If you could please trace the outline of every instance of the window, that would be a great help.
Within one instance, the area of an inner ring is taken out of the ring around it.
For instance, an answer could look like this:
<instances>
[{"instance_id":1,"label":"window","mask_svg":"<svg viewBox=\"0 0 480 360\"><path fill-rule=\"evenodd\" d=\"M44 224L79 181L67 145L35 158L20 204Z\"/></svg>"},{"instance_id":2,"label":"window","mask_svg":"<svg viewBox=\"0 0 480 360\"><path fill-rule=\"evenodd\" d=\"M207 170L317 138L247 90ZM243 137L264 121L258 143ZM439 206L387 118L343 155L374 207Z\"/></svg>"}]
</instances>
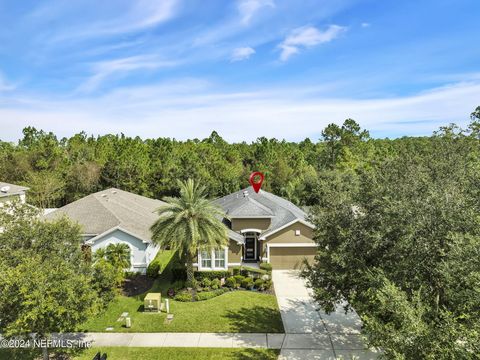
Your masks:
<instances>
[{"instance_id":1,"label":"window","mask_svg":"<svg viewBox=\"0 0 480 360\"><path fill-rule=\"evenodd\" d=\"M225 266L225 250L223 249L219 249L221 250L215 250L214 252L215 264L215 268L224 268Z\"/></svg>"},{"instance_id":2,"label":"window","mask_svg":"<svg viewBox=\"0 0 480 360\"><path fill-rule=\"evenodd\" d=\"M208 251L201 251L201 267L204 268L210 268L212 265L211 257L211 253Z\"/></svg>"},{"instance_id":3,"label":"window","mask_svg":"<svg viewBox=\"0 0 480 360\"><path fill-rule=\"evenodd\" d=\"M300 230L295 230L295 234L296 236L300 236L301 234Z\"/></svg>"},{"instance_id":4,"label":"window","mask_svg":"<svg viewBox=\"0 0 480 360\"><path fill-rule=\"evenodd\" d=\"M226 269L227 267L227 256L226 252L228 251L227 247L222 249L217 249L210 251L203 250L199 252L199 270Z\"/></svg>"}]
</instances>

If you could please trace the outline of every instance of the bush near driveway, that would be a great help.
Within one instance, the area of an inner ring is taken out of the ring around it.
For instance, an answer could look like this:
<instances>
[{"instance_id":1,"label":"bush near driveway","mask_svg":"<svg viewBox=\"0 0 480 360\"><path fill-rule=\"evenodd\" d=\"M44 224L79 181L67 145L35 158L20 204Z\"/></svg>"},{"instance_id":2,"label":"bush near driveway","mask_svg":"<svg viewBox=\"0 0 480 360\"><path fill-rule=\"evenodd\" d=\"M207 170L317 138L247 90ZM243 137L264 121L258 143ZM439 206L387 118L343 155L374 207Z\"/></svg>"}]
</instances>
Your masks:
<instances>
[{"instance_id":1,"label":"bush near driveway","mask_svg":"<svg viewBox=\"0 0 480 360\"><path fill-rule=\"evenodd\" d=\"M257 278L267 274L267 270L259 269L251 267L239 266L241 267L236 267L232 268L232 273L234 276L239 275L241 275L245 277L249 276Z\"/></svg>"}]
</instances>

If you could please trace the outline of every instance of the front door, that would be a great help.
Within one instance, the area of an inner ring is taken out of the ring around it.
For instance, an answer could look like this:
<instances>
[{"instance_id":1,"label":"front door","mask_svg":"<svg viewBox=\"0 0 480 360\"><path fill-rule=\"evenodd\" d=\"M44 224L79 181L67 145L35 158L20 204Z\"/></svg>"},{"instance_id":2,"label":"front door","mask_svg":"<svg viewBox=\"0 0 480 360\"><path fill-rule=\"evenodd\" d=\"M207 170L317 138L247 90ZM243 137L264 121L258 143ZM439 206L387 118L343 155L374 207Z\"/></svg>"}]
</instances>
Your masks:
<instances>
[{"instance_id":1,"label":"front door","mask_svg":"<svg viewBox=\"0 0 480 360\"><path fill-rule=\"evenodd\" d=\"M255 249L256 245L256 236L253 234L247 234L246 238L245 239L245 252L244 259L247 260L255 260L256 258L256 253Z\"/></svg>"}]
</instances>

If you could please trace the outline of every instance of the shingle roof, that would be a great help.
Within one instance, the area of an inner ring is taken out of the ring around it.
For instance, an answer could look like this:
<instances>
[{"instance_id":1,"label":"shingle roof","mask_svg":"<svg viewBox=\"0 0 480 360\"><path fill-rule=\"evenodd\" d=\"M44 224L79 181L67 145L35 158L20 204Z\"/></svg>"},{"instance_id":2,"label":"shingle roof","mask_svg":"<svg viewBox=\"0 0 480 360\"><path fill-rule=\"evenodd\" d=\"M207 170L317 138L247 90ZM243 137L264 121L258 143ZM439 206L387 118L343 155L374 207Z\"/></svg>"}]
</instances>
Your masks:
<instances>
[{"instance_id":1,"label":"shingle roof","mask_svg":"<svg viewBox=\"0 0 480 360\"><path fill-rule=\"evenodd\" d=\"M143 240L151 241L151 235L150 228L159 217L155 212L164 202L117 189L111 188L87 196L69 204L45 216L46 219L54 219L65 215L77 222L83 227L83 234L96 235L101 234L115 227L119 227L133 234Z\"/></svg>"},{"instance_id":2,"label":"shingle roof","mask_svg":"<svg viewBox=\"0 0 480 360\"><path fill-rule=\"evenodd\" d=\"M18 186L20 185L11 184L4 182L0 182L0 197L5 197L15 195L19 195L30 189L28 187Z\"/></svg>"},{"instance_id":3,"label":"shingle roof","mask_svg":"<svg viewBox=\"0 0 480 360\"><path fill-rule=\"evenodd\" d=\"M214 200L215 203L222 207L228 216L237 217L242 217L243 213L245 218L259 216L271 217L271 223L269 228L260 235L265 236L290 223L296 220L306 221L307 214L297 206L287 200L265 191L261 190L257 194L251 186L218 199ZM252 214L246 211L252 209ZM246 197L245 192L248 194Z\"/></svg>"},{"instance_id":4,"label":"shingle roof","mask_svg":"<svg viewBox=\"0 0 480 360\"><path fill-rule=\"evenodd\" d=\"M260 216L265 217L269 217L274 215L271 209L263 205L257 201L248 196L243 198L245 200L241 201L235 202L232 207L227 210L227 215L232 218L238 217L242 218L247 217L258 217Z\"/></svg>"}]
</instances>

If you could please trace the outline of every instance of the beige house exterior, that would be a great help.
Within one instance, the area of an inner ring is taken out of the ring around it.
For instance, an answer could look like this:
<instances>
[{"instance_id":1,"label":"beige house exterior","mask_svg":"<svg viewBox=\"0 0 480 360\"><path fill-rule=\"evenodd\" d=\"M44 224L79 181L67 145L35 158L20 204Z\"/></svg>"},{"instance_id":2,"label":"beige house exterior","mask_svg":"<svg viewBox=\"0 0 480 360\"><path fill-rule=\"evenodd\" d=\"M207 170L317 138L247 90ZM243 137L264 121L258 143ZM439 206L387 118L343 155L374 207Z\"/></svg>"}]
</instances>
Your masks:
<instances>
[{"instance_id":1,"label":"beige house exterior","mask_svg":"<svg viewBox=\"0 0 480 360\"><path fill-rule=\"evenodd\" d=\"M261 262L270 263L274 269L300 269L306 260L313 263L316 252L316 244L313 240L313 234L314 226L306 220L305 212L287 200L262 190L258 194L250 187L213 201L224 209L226 215L223 220L229 230L229 245L222 249L209 252L202 251L198 252L198 260L195 265L199 271L218 270L225 270L239 265L256 266Z\"/></svg>"}]
</instances>

